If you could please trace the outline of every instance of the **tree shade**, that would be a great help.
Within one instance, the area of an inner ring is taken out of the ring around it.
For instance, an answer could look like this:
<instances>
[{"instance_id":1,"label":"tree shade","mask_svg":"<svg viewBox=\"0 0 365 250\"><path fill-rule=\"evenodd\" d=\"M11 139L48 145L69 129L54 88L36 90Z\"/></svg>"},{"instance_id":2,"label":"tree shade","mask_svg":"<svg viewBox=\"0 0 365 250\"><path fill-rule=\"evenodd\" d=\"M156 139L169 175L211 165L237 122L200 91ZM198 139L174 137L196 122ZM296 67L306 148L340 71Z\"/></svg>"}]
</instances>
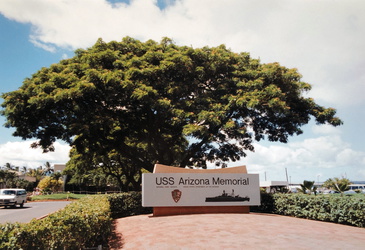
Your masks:
<instances>
[{"instance_id":1,"label":"tree shade","mask_svg":"<svg viewBox=\"0 0 365 250\"><path fill-rule=\"evenodd\" d=\"M301 81L301 76L296 69L288 69L277 63L262 64L259 60L251 58L248 53L235 53L223 46L196 48L175 45L170 38L164 38L161 42L149 41L143 42L127 37L120 42L114 41L107 43L100 38L92 48L76 50L74 57L42 69L26 79L18 90L3 94L2 113L7 119L5 126L15 128L14 136L18 136L24 139L34 138L38 140L32 147L41 147L45 152L54 150L53 143L58 139L68 142L78 154L88 155L90 159L107 157L112 165L118 164L130 168L151 170L156 162L180 167L193 166L206 167L207 161L223 162L240 160L247 150L254 150L252 143L264 139L287 143L289 136L302 134L301 126L308 123L312 117L320 124L327 123L336 126L342 124L341 120L335 116L336 110L318 105L312 98L304 97L304 92L310 91L311 85Z\"/></svg>"}]
</instances>

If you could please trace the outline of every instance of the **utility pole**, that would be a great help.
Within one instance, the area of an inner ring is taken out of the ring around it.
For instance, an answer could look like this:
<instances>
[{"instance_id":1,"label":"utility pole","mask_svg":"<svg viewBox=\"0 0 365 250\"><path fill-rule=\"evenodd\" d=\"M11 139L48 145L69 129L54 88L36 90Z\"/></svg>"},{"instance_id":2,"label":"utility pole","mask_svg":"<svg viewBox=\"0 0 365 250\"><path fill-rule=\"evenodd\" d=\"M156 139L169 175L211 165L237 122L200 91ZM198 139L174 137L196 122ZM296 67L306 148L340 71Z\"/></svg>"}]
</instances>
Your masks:
<instances>
[{"instance_id":1,"label":"utility pole","mask_svg":"<svg viewBox=\"0 0 365 250\"><path fill-rule=\"evenodd\" d=\"M288 176L287 169L287 168L285 168L286 174L286 179L289 184Z\"/></svg>"}]
</instances>

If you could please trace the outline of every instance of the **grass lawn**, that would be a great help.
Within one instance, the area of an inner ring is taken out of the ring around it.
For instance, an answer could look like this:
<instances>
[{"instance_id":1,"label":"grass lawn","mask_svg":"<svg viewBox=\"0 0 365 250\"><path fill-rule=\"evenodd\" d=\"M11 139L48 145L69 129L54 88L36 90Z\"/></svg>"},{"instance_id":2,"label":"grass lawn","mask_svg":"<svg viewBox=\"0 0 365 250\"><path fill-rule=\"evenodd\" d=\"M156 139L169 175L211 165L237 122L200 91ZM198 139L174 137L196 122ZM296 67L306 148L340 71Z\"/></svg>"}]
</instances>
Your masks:
<instances>
[{"instance_id":1,"label":"grass lawn","mask_svg":"<svg viewBox=\"0 0 365 250\"><path fill-rule=\"evenodd\" d=\"M31 197L31 201L51 200L60 200L75 199L79 199L88 195L84 194L80 194L66 193L59 193L57 194L41 195L33 196Z\"/></svg>"}]
</instances>

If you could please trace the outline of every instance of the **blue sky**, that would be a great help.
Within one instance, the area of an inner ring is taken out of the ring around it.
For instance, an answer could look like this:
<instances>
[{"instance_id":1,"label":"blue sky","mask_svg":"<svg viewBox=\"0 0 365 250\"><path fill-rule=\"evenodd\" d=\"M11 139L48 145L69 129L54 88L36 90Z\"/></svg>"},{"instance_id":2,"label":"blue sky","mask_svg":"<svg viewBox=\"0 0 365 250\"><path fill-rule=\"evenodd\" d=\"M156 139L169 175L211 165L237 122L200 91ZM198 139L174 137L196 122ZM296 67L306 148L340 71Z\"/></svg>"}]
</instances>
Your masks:
<instances>
[{"instance_id":1,"label":"blue sky","mask_svg":"<svg viewBox=\"0 0 365 250\"><path fill-rule=\"evenodd\" d=\"M311 84L313 88L308 94L322 105L336 108L340 117L345 122L342 127L316 126L313 122L305 126L303 135L292 137L288 144L261 142L255 145L256 152L229 166L246 165L250 173L261 173L261 180L266 172L267 180L285 180L285 168L293 183L306 179L323 181L328 178L345 176L352 180L365 180L365 153L363 128L365 121L365 69L365 51L363 47L365 43L365 2L358 0L341 1L317 0L262 0L258 1L232 0L228 1L212 0L182 0L178 1L162 0L133 0L129 1L83 0L1 0L0 5L0 93L17 90L22 84L23 80L42 68L72 56L75 49L91 47L100 36L106 41L120 40L127 35L144 41L150 39L159 40L166 36L171 38L179 45L191 45L195 47L224 45L236 52L250 52L252 57L259 58L263 63L276 62L290 68L297 68L303 76L303 80ZM55 153L43 154L38 150L28 148L31 142L12 137L13 130L2 127L0 129L0 166L8 162L18 166L38 167L48 161L52 163L65 163L68 159L68 146L61 142L57 142ZM0 116L0 123L4 124L5 118Z\"/></svg>"}]
</instances>

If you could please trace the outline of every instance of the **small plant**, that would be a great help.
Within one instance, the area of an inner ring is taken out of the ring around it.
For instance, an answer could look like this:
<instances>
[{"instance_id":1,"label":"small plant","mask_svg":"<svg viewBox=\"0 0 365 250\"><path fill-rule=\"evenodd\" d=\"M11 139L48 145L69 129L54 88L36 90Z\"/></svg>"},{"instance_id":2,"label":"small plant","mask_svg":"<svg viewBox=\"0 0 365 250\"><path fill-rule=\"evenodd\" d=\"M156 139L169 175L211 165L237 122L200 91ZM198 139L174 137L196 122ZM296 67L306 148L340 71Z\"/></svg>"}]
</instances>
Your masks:
<instances>
[{"instance_id":1,"label":"small plant","mask_svg":"<svg viewBox=\"0 0 365 250\"><path fill-rule=\"evenodd\" d=\"M315 195L317 191L317 187L315 186L314 185L314 181L310 181L304 180L303 184L300 184L301 188L298 188L298 191L304 194L312 194L312 191Z\"/></svg>"},{"instance_id":2,"label":"small plant","mask_svg":"<svg viewBox=\"0 0 365 250\"><path fill-rule=\"evenodd\" d=\"M112 217L115 218L119 218L134 215L151 213L153 209L145 207L142 207L142 197L141 192L138 192L134 191L132 192L128 192L116 194L112 194L107 196L109 201L112 213Z\"/></svg>"},{"instance_id":3,"label":"small plant","mask_svg":"<svg viewBox=\"0 0 365 250\"><path fill-rule=\"evenodd\" d=\"M326 180L324 184L322 185L325 187L341 193L342 196L344 192L349 190L350 189L349 185L352 183L348 180L350 179L344 178L344 177L340 179L336 177L335 178Z\"/></svg>"}]
</instances>

